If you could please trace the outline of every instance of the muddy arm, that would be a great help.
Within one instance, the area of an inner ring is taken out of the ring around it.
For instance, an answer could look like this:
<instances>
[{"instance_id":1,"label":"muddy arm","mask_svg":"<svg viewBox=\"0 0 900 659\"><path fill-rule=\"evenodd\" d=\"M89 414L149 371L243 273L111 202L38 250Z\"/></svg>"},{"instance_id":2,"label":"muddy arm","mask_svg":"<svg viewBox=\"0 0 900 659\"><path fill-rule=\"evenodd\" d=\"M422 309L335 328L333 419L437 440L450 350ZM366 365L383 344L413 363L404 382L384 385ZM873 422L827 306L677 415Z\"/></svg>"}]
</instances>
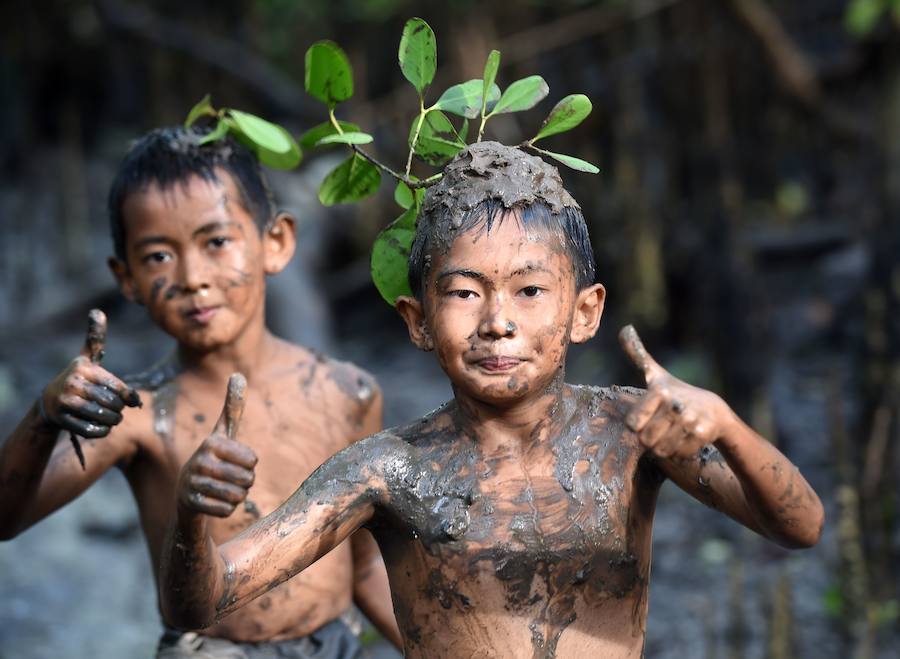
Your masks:
<instances>
[{"instance_id":1,"label":"muddy arm","mask_svg":"<svg viewBox=\"0 0 900 659\"><path fill-rule=\"evenodd\" d=\"M160 600L164 617L169 624L185 629L206 627L303 570L352 534L371 518L384 490L370 447L380 438L375 437L355 444L334 456L313 473L284 504L221 546L216 546L208 533L206 516L179 503L175 522L170 529L164 546L160 576Z\"/></svg>"},{"instance_id":2,"label":"muddy arm","mask_svg":"<svg viewBox=\"0 0 900 659\"><path fill-rule=\"evenodd\" d=\"M123 407L141 405L136 392L99 365L107 322L100 311L91 311L87 340L80 356L74 360L47 386L0 448L0 540L10 539L77 496L93 483L111 466L133 454L137 447L120 427Z\"/></svg>"},{"instance_id":3,"label":"muddy arm","mask_svg":"<svg viewBox=\"0 0 900 659\"><path fill-rule=\"evenodd\" d=\"M732 412L733 421L725 427L713 443L702 448L697 456L688 460L670 459L656 459L662 471L684 490L702 502L727 514L734 519L771 540L787 548L804 548L814 546L819 540L824 522L824 509L818 496L796 467L768 441L756 433Z\"/></svg>"},{"instance_id":4,"label":"muddy arm","mask_svg":"<svg viewBox=\"0 0 900 659\"><path fill-rule=\"evenodd\" d=\"M793 464L775 447L745 424L718 395L680 381L662 368L647 352L633 328L628 326L619 334L623 349L644 373L648 387L647 393L628 414L626 422L665 474L695 497L781 545L791 548L809 547L818 542L825 517L821 501Z\"/></svg>"}]
</instances>

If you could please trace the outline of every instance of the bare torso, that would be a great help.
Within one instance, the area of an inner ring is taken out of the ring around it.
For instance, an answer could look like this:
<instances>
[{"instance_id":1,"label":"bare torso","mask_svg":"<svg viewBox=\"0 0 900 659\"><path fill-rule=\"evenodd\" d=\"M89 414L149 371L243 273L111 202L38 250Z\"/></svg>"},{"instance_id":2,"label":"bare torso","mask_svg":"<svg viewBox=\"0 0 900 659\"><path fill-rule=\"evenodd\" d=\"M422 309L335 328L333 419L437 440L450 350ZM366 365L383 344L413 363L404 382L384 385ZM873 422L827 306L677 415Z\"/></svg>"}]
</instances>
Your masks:
<instances>
[{"instance_id":1,"label":"bare torso","mask_svg":"<svg viewBox=\"0 0 900 659\"><path fill-rule=\"evenodd\" d=\"M364 433L363 422L376 392L374 381L363 371L282 342L278 356L268 367L258 369L250 383L239 436L258 456L255 481L247 501L227 519L211 518L210 529L215 542L222 543L279 506L316 467ZM173 510L173 493L180 469L210 432L221 411L224 386L201 381L189 373L179 373L170 366L163 366L136 377L131 383L140 389L145 406L132 412L115 432L128 434L139 447L131 461L121 466L135 495L153 566L158 566L166 528ZM310 568L203 632L240 641L275 640L305 635L339 616L351 604L353 571L349 545L346 541Z\"/></svg>"},{"instance_id":2,"label":"bare torso","mask_svg":"<svg viewBox=\"0 0 900 659\"><path fill-rule=\"evenodd\" d=\"M622 420L638 394L637 390L567 387L562 400L561 426L538 428L542 437L516 452L491 450L458 431L452 404L413 426L398 430L399 439L409 445L402 460L391 463L385 474L386 492L370 525L387 564L398 622L405 636L407 657L640 657L644 641L653 512L662 477Z\"/></svg>"}]
</instances>

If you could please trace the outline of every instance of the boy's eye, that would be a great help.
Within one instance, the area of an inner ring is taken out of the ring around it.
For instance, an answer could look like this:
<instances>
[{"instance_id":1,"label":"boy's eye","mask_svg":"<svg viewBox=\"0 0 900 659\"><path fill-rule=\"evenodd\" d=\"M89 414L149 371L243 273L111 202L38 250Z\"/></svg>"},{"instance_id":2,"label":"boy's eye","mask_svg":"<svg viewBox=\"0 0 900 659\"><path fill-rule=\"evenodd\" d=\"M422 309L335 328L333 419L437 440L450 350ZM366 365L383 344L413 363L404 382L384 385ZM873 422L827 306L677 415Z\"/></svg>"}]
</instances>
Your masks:
<instances>
[{"instance_id":1,"label":"boy's eye","mask_svg":"<svg viewBox=\"0 0 900 659\"><path fill-rule=\"evenodd\" d=\"M142 257L142 262L149 264L160 264L165 263L171 260L172 256L167 252L160 251L149 253Z\"/></svg>"},{"instance_id":2,"label":"boy's eye","mask_svg":"<svg viewBox=\"0 0 900 659\"><path fill-rule=\"evenodd\" d=\"M527 297L534 297L540 295L542 291L542 289L536 286L527 286L522 289L521 293Z\"/></svg>"},{"instance_id":3,"label":"boy's eye","mask_svg":"<svg viewBox=\"0 0 900 659\"><path fill-rule=\"evenodd\" d=\"M448 292L449 295L463 299L469 299L475 297L476 293L473 291L465 289L458 290L453 290Z\"/></svg>"},{"instance_id":4,"label":"boy's eye","mask_svg":"<svg viewBox=\"0 0 900 659\"><path fill-rule=\"evenodd\" d=\"M230 242L229 238L222 236L219 236L212 238L208 241L207 245L216 249L218 249L223 247Z\"/></svg>"}]
</instances>

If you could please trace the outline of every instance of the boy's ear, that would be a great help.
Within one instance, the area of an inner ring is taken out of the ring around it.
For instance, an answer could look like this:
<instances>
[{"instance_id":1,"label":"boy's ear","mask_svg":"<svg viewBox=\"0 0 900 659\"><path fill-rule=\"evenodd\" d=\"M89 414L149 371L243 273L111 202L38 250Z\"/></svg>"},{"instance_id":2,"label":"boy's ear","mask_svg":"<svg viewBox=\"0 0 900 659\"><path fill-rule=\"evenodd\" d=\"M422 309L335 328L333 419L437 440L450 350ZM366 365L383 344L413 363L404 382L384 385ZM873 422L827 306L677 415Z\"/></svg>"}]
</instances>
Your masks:
<instances>
[{"instance_id":1,"label":"boy's ear","mask_svg":"<svg viewBox=\"0 0 900 659\"><path fill-rule=\"evenodd\" d=\"M264 232L262 236L263 247L264 269L265 273L271 275L281 272L286 266L292 257L296 247L296 225L294 217L285 212L279 212L271 224Z\"/></svg>"},{"instance_id":2,"label":"boy's ear","mask_svg":"<svg viewBox=\"0 0 900 659\"><path fill-rule=\"evenodd\" d=\"M430 351L434 349L434 343L425 320L424 311L421 302L414 297L406 296L399 296L395 303L395 307L406 323L411 341L420 349L424 351Z\"/></svg>"},{"instance_id":3,"label":"boy's ear","mask_svg":"<svg viewBox=\"0 0 900 659\"><path fill-rule=\"evenodd\" d=\"M126 263L122 260L116 257L110 256L107 262L109 267L118 283L120 291L126 299L137 304L144 304L135 282Z\"/></svg>"},{"instance_id":4,"label":"boy's ear","mask_svg":"<svg viewBox=\"0 0 900 659\"><path fill-rule=\"evenodd\" d=\"M602 284L595 284L582 290L577 294L572 325L570 332L570 343L583 343L592 338L598 330L605 302L605 289Z\"/></svg>"}]
</instances>

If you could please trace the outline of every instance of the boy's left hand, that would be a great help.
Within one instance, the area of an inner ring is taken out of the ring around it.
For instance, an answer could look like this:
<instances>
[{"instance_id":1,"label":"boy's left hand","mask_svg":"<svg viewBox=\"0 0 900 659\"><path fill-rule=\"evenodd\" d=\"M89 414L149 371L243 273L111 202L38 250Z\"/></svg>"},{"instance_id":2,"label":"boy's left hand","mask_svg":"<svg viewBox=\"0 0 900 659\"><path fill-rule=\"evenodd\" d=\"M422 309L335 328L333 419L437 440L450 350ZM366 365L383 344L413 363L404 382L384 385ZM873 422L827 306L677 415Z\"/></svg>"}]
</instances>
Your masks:
<instances>
[{"instance_id":1,"label":"boy's left hand","mask_svg":"<svg viewBox=\"0 0 900 659\"><path fill-rule=\"evenodd\" d=\"M673 376L656 362L645 349L633 326L628 325L619 332L620 345L632 361L644 374L648 390L646 395L634 405L625 420L629 429L636 433L641 444L660 458L693 458L704 445L711 444L720 438L733 413L720 397L713 393L690 385Z\"/></svg>"}]
</instances>

